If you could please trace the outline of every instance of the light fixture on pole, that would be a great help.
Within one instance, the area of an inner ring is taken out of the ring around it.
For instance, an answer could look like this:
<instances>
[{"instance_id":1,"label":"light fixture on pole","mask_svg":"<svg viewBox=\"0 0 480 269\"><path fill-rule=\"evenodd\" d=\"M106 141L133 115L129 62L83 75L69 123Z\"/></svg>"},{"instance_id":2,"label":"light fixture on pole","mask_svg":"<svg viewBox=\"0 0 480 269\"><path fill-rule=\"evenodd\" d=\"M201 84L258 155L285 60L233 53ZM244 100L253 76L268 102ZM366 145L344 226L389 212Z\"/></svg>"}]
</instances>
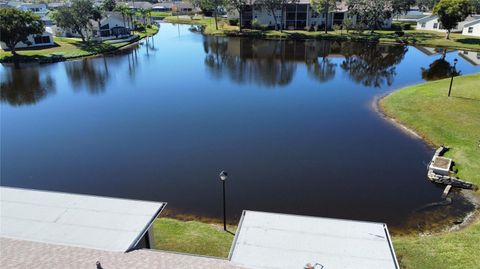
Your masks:
<instances>
[{"instance_id":1,"label":"light fixture on pole","mask_svg":"<svg viewBox=\"0 0 480 269\"><path fill-rule=\"evenodd\" d=\"M226 224L226 207L225 190L225 183L228 177L228 173L225 171L221 171L219 175L221 182L222 180L223 190L223 217L224 227L224 231L227 231Z\"/></svg>"},{"instance_id":2,"label":"light fixture on pole","mask_svg":"<svg viewBox=\"0 0 480 269\"><path fill-rule=\"evenodd\" d=\"M457 65L458 60L456 57L454 60L454 64L452 70L451 79L449 88L448 97L450 97L453 81L454 75L455 77L456 69L456 63Z\"/></svg>"}]
</instances>

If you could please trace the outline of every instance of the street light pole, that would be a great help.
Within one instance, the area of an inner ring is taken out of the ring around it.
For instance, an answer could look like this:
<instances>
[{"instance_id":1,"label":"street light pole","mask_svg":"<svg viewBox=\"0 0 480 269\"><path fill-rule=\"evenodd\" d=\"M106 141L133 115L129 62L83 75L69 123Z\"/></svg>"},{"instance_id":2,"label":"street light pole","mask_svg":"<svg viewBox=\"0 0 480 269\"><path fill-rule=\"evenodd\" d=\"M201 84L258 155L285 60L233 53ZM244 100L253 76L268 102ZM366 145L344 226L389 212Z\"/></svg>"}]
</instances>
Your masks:
<instances>
[{"instance_id":1,"label":"street light pole","mask_svg":"<svg viewBox=\"0 0 480 269\"><path fill-rule=\"evenodd\" d=\"M451 93L452 86L453 82L453 79L456 72L456 65L458 61L455 57L454 62L454 66L453 64L451 79L448 93L448 97L450 97Z\"/></svg>"},{"instance_id":2,"label":"street light pole","mask_svg":"<svg viewBox=\"0 0 480 269\"><path fill-rule=\"evenodd\" d=\"M228 179L228 174L226 171L222 171L219 176L221 181L222 181L223 191L223 217L224 231L227 231L226 224L226 201L225 188L225 184L227 177Z\"/></svg>"}]
</instances>

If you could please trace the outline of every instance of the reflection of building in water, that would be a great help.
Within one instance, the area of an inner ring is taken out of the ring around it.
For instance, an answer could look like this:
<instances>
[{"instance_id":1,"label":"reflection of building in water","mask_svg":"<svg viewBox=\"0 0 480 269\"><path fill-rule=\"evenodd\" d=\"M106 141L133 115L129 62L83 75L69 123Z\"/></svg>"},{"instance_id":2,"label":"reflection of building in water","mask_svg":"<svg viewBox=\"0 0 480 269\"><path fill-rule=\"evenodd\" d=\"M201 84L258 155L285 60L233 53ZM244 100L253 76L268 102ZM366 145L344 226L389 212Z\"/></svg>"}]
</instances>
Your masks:
<instances>
[{"instance_id":1,"label":"reflection of building in water","mask_svg":"<svg viewBox=\"0 0 480 269\"><path fill-rule=\"evenodd\" d=\"M235 81L242 83L247 81L270 85L285 85L290 82L298 64L305 63L310 76L322 82L331 79L335 76L337 65L330 60L334 57L344 59L340 66L354 82L363 84L364 86L379 87L384 84L391 85L396 74L395 67L403 58L407 48L403 46L384 46L375 44L346 42L320 41L275 41L219 37L204 37L204 48L207 54L205 62L211 72L218 77L227 74Z\"/></svg>"},{"instance_id":2,"label":"reflection of building in water","mask_svg":"<svg viewBox=\"0 0 480 269\"><path fill-rule=\"evenodd\" d=\"M458 53L460 57L464 59L468 62L474 66L479 66L480 64L480 52L466 51L459 51Z\"/></svg>"},{"instance_id":3,"label":"reflection of building in water","mask_svg":"<svg viewBox=\"0 0 480 269\"><path fill-rule=\"evenodd\" d=\"M436 48L429 47L425 47L415 46L416 49L421 52L428 56L431 56L442 53L440 49Z\"/></svg>"}]
</instances>

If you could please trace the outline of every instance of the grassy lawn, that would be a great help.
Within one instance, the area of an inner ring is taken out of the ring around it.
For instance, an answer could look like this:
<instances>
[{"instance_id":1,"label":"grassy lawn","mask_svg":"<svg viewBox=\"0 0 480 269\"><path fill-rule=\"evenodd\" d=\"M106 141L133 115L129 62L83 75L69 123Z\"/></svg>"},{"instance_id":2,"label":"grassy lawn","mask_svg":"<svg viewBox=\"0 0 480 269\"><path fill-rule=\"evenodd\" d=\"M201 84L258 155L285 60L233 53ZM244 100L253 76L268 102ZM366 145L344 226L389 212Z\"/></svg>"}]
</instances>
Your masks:
<instances>
[{"instance_id":1,"label":"grassy lawn","mask_svg":"<svg viewBox=\"0 0 480 269\"><path fill-rule=\"evenodd\" d=\"M454 158L458 171L457 176L480 185L480 92L479 88L480 72L473 75L469 75L455 78L452 90L452 97L447 97L449 79L442 80L411 86L393 93L382 100L380 105L386 114L397 119L404 124L416 131L434 145L446 145L453 148L445 155ZM480 268L480 223L478 222L463 230L438 235L424 236L404 236L394 237L394 246L403 268L439 269L444 268Z\"/></svg>"},{"instance_id":2,"label":"grassy lawn","mask_svg":"<svg viewBox=\"0 0 480 269\"><path fill-rule=\"evenodd\" d=\"M102 42L94 42L92 41L83 43L80 38L74 38L54 37L55 46L46 48L37 48L17 50L19 57L28 60L36 59L41 61L53 57L61 57L66 59L87 56L89 56L114 50L134 42L137 41L114 43L111 40ZM134 32L134 34L138 34L140 38L144 38L146 36L150 36L154 34L158 31L158 27L154 26L151 29L147 28L145 32ZM11 52L2 50L0 50L0 62L11 60L12 56Z\"/></svg>"},{"instance_id":3,"label":"grassy lawn","mask_svg":"<svg viewBox=\"0 0 480 269\"><path fill-rule=\"evenodd\" d=\"M330 39L341 40L378 41L382 43L398 43L425 46L442 47L456 49L461 49L480 50L480 37L470 37L455 33L451 34L450 40L446 40L443 33L431 31L426 31L408 30L404 31L405 35L401 37L397 37L394 30L382 30L371 33L368 30L361 33L354 31L330 31L326 34L322 31L312 32L314 31L290 30L286 30L282 32L273 30L259 30L245 29L240 33L238 26L231 26L224 18L219 18L219 30L216 30L213 18L207 17L197 16L192 19L184 17L169 16L165 18L165 21L173 23L191 24L204 25L204 34L217 35L251 36L267 38L306 39Z\"/></svg>"},{"instance_id":4,"label":"grassy lawn","mask_svg":"<svg viewBox=\"0 0 480 269\"><path fill-rule=\"evenodd\" d=\"M202 255L221 257L227 257L230 249L231 244L234 238L233 234L236 230L236 226L228 225L227 229L233 233L224 232L222 224L212 224L195 221L183 221L170 218L159 218L154 223L153 227L156 249Z\"/></svg>"}]
</instances>

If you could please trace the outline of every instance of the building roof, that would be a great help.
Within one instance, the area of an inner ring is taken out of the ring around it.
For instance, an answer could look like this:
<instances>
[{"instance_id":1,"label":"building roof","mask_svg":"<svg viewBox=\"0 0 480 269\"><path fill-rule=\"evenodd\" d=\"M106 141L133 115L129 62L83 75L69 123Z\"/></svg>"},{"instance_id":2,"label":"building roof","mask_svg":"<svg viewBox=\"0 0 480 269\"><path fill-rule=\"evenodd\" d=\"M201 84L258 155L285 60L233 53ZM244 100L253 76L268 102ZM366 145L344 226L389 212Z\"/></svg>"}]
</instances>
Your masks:
<instances>
[{"instance_id":1,"label":"building roof","mask_svg":"<svg viewBox=\"0 0 480 269\"><path fill-rule=\"evenodd\" d=\"M249 211L244 211L241 220L230 255L231 261L236 265L254 268L303 268L309 263L313 265L320 264L326 268L379 269L399 268L386 224L378 223L323 218Z\"/></svg>"},{"instance_id":2,"label":"building roof","mask_svg":"<svg viewBox=\"0 0 480 269\"><path fill-rule=\"evenodd\" d=\"M470 27L474 25L480 24L480 19L476 19L476 20L471 21L465 24L464 27L464 28L466 27Z\"/></svg>"},{"instance_id":3,"label":"building roof","mask_svg":"<svg viewBox=\"0 0 480 269\"><path fill-rule=\"evenodd\" d=\"M1 225L0 236L8 238L71 246L113 251L127 251L133 248L138 242L164 207L166 203L122 199L85 195L72 194L5 187L0 187L0 221Z\"/></svg>"},{"instance_id":4,"label":"building roof","mask_svg":"<svg viewBox=\"0 0 480 269\"><path fill-rule=\"evenodd\" d=\"M417 22L421 23L436 19L438 19L438 16L436 15L429 15L431 16L427 16L423 18L418 19Z\"/></svg>"},{"instance_id":5,"label":"building roof","mask_svg":"<svg viewBox=\"0 0 480 269\"><path fill-rule=\"evenodd\" d=\"M153 5L149 2L141 1L137 1L139 2L135 2L132 4L133 3L128 3L128 7L131 8L151 8Z\"/></svg>"}]
</instances>

